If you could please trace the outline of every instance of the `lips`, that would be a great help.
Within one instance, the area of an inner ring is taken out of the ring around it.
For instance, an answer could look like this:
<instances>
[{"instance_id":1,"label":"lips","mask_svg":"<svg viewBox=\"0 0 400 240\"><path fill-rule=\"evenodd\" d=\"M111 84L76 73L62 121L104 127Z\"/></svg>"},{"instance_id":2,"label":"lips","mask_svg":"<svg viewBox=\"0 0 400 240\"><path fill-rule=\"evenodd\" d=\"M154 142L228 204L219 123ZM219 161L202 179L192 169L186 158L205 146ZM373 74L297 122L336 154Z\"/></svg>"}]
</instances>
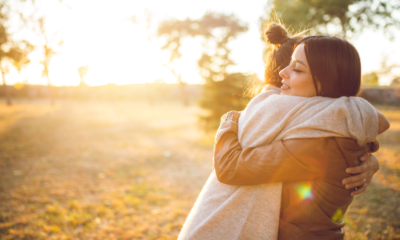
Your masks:
<instances>
[{"instance_id":1,"label":"lips","mask_svg":"<svg viewBox=\"0 0 400 240\"><path fill-rule=\"evenodd\" d=\"M282 88L282 90L286 90L291 89L290 86L289 86L282 82L281 90Z\"/></svg>"}]
</instances>

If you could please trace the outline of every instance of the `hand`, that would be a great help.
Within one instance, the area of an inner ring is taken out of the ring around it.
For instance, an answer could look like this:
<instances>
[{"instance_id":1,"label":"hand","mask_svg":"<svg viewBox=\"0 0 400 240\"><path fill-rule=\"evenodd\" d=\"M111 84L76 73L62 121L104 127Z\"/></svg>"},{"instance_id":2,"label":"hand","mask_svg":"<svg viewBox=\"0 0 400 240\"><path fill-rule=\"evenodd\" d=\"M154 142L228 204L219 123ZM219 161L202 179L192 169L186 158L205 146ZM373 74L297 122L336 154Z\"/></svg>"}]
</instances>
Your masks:
<instances>
[{"instance_id":1,"label":"hand","mask_svg":"<svg viewBox=\"0 0 400 240\"><path fill-rule=\"evenodd\" d=\"M222 116L220 121L220 125L225 121L230 120L234 122L238 123L239 118L241 113L243 112L241 111L236 111L232 110L226 113Z\"/></svg>"},{"instance_id":2,"label":"hand","mask_svg":"<svg viewBox=\"0 0 400 240\"><path fill-rule=\"evenodd\" d=\"M344 179L342 182L345 186L346 189L357 188L356 190L351 193L352 196L357 195L365 191L372 180L373 176L379 169L379 164L377 158L373 155L369 153L365 153L365 154L358 158L363 162L359 166L355 167L347 168L345 172L353 174L355 175Z\"/></svg>"}]
</instances>

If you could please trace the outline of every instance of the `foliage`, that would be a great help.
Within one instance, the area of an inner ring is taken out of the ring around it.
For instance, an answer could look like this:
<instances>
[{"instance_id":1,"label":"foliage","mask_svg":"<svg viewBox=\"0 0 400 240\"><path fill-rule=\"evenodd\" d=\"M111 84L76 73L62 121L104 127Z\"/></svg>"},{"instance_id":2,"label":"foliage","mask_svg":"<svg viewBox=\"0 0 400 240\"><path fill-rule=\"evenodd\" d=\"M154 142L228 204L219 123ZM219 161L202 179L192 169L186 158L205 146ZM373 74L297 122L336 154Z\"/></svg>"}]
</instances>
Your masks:
<instances>
[{"instance_id":1,"label":"foliage","mask_svg":"<svg viewBox=\"0 0 400 240\"><path fill-rule=\"evenodd\" d=\"M226 75L223 80L219 81L213 81L211 80L204 85L204 92L200 104L201 107L208 110L210 112L206 115L200 117L201 122L206 130L211 130L217 129L222 115L231 110L237 110L242 111L246 106L249 100L243 96L245 89L244 89L248 84L248 76L242 73L233 73Z\"/></svg>"},{"instance_id":2,"label":"foliage","mask_svg":"<svg viewBox=\"0 0 400 240\"><path fill-rule=\"evenodd\" d=\"M204 93L199 105L208 110L208 114L200 118L206 129L215 129L218 125L219 119L226 111L233 110L243 110L246 100L241 99L243 92L243 86L247 79L246 75L239 73L229 74L227 68L235 63L230 58L231 50L227 47L228 42L247 30L247 25L243 23L233 15L227 15L209 12L204 15L201 19L195 20L188 19L182 20L168 20L161 23L158 32L159 36L168 36L167 41L163 48L171 51L170 63L181 57L180 48L183 37L194 37L199 36L204 39L204 50L202 55L198 62L200 73L205 81L204 89Z\"/></svg>"},{"instance_id":3,"label":"foliage","mask_svg":"<svg viewBox=\"0 0 400 240\"><path fill-rule=\"evenodd\" d=\"M188 102L186 90L186 83L182 80L182 76L178 67L177 62L181 56L180 50L181 44L182 39L189 36L193 37L197 35L196 29L193 29L192 24L196 24L196 22L189 19L183 21L172 19L160 23L157 34L160 37L165 37L168 39L162 48L164 50L168 50L171 52L169 62L165 66L169 69L176 78L181 87L181 92L184 106L188 106Z\"/></svg>"},{"instance_id":4,"label":"foliage","mask_svg":"<svg viewBox=\"0 0 400 240\"><path fill-rule=\"evenodd\" d=\"M364 74L362 77L361 83L364 85L376 86L379 85L379 78L377 73L375 72L369 72L371 73Z\"/></svg>"},{"instance_id":5,"label":"foliage","mask_svg":"<svg viewBox=\"0 0 400 240\"><path fill-rule=\"evenodd\" d=\"M200 106L208 110L208 114L199 117L206 130L214 130L218 128L220 117L229 110L243 110L247 104L248 100L243 97L244 88L247 84L248 76L242 73L228 73L227 70L228 67L235 64L230 58L231 51L227 46L230 40L234 39L240 34L247 31L247 25L239 21L234 15L210 14L206 14L200 21L199 28L202 29L208 41L205 49L201 57L198 61L201 76L205 79L204 92L200 102Z\"/></svg>"},{"instance_id":6,"label":"foliage","mask_svg":"<svg viewBox=\"0 0 400 240\"><path fill-rule=\"evenodd\" d=\"M400 87L400 77L395 77L392 81L390 85L390 86L395 87Z\"/></svg>"},{"instance_id":7,"label":"foliage","mask_svg":"<svg viewBox=\"0 0 400 240\"><path fill-rule=\"evenodd\" d=\"M400 28L400 20L395 17L395 12L400 10L400 2L388 0L299 0L272 0L273 10L270 14L272 18L278 15L286 25L290 26L296 31L302 30L306 28L313 28L311 34L322 33L334 33L346 38L360 33L364 28L381 29L390 34L389 30L393 27ZM328 28L336 29L331 32Z\"/></svg>"},{"instance_id":8,"label":"foliage","mask_svg":"<svg viewBox=\"0 0 400 240\"><path fill-rule=\"evenodd\" d=\"M85 86L87 85L84 80L84 78L87 73L89 69L89 67L87 64L86 66L82 66L77 69L78 72L81 79L80 86Z\"/></svg>"},{"instance_id":9,"label":"foliage","mask_svg":"<svg viewBox=\"0 0 400 240\"><path fill-rule=\"evenodd\" d=\"M396 69L400 67L400 65L398 64L390 64L389 61L388 55L384 55L381 61L379 70L374 71L363 75L362 78L362 84L367 85L375 86L379 85L379 78L382 77L391 77L393 78L392 82L392 86L396 85L396 78L397 77L393 76L393 69Z\"/></svg>"},{"instance_id":10,"label":"foliage","mask_svg":"<svg viewBox=\"0 0 400 240\"><path fill-rule=\"evenodd\" d=\"M37 34L43 38L44 42L42 46L43 50L43 59L40 63L43 65L42 76L47 78L48 79L48 83L49 87L51 85L51 81L49 75L49 66L52 58L56 53L56 49L55 51L56 46L54 42L56 37L56 34L50 35L46 29L46 20L43 16L38 19L38 27ZM62 40L56 45L60 46L64 43L63 42Z\"/></svg>"},{"instance_id":11,"label":"foliage","mask_svg":"<svg viewBox=\"0 0 400 240\"><path fill-rule=\"evenodd\" d=\"M173 62L176 59L180 58L181 56L180 50L182 39L186 37L194 37L201 34L198 24L198 21L189 19L183 20L184 21L173 19L169 19L171 20L166 20L160 23L157 33L159 37L165 36L167 40L162 49L171 51L169 62Z\"/></svg>"},{"instance_id":12,"label":"foliage","mask_svg":"<svg viewBox=\"0 0 400 240\"><path fill-rule=\"evenodd\" d=\"M9 20L8 15L9 9L5 2L1 2L0 5L0 70L3 80L3 85L8 105L11 105L11 99L7 85L5 76L9 69L8 69L10 64L16 68L19 71L29 63L30 61L27 56L33 49L33 46L29 42L25 41L14 41L11 35L8 30L7 20Z\"/></svg>"},{"instance_id":13,"label":"foliage","mask_svg":"<svg viewBox=\"0 0 400 240\"><path fill-rule=\"evenodd\" d=\"M56 55L58 50L63 44L62 36L59 35L61 28L57 28L56 30L50 30L47 21L46 12L41 8L41 4L34 0L32 1L24 1L27 6L31 10L21 11L19 14L23 23L24 23L24 28L31 32L37 36L37 40L36 47L41 50L42 54L42 58L40 63L43 67L42 72L42 77L45 77L47 80L50 102L53 106L54 102L54 98L55 94L50 77L50 65L52 58ZM59 1L59 6L68 7L67 5L63 4L62 0Z\"/></svg>"},{"instance_id":14,"label":"foliage","mask_svg":"<svg viewBox=\"0 0 400 240\"><path fill-rule=\"evenodd\" d=\"M389 61L389 56L387 55L383 55L382 60L381 58L380 69L378 73L378 74L383 75L387 75L392 73L393 69L399 68L400 66L399 64L390 64Z\"/></svg>"}]
</instances>

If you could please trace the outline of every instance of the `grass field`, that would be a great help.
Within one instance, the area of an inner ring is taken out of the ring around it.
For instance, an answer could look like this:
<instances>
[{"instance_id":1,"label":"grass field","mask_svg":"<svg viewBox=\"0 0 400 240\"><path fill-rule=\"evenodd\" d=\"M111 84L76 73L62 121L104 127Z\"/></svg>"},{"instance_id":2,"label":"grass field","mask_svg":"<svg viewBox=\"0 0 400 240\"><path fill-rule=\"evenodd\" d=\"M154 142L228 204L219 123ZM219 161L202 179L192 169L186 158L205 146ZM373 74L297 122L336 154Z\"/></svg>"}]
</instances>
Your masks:
<instances>
[{"instance_id":1,"label":"grass field","mask_svg":"<svg viewBox=\"0 0 400 240\"><path fill-rule=\"evenodd\" d=\"M65 102L52 107L40 102L20 102L11 107L0 106L0 239L176 239L182 225L211 170L212 158L213 134L205 134L197 128L197 116L201 111L195 106L185 108L177 104L164 104L149 108L147 104L121 102L115 103ZM392 129L380 137L381 149L376 155L381 163L381 168L367 192L356 197L346 216L347 223L346 230L348 239L400 239L400 108L379 106L392 123Z\"/></svg>"}]
</instances>

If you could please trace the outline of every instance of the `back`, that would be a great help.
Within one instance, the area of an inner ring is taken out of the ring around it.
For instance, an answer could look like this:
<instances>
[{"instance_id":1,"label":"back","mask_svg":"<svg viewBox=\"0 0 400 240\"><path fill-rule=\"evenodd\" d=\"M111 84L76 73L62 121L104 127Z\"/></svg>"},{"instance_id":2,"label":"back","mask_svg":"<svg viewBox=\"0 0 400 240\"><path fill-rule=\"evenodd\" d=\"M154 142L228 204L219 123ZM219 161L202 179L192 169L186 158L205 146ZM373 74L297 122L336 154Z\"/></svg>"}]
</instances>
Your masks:
<instances>
[{"instance_id":1,"label":"back","mask_svg":"<svg viewBox=\"0 0 400 240\"><path fill-rule=\"evenodd\" d=\"M359 165L358 157L365 152L365 148L358 146L355 140L344 138L322 138L320 139L303 139L302 143L310 147L315 146L315 151L312 158L321 159L320 164L315 165L322 174L323 177L307 181L295 182L284 182L282 187L281 218L278 237L279 240L294 239L298 240L303 239L321 239L321 235L326 239L341 239L345 236L342 228L345 224L344 215L353 198L351 195L351 189L347 190L341 182L341 180L351 175L344 172L346 168ZM305 152L304 148L298 146L299 142L292 140L283 141L290 153L297 158L307 162L306 158L310 159L310 152Z\"/></svg>"}]
</instances>

